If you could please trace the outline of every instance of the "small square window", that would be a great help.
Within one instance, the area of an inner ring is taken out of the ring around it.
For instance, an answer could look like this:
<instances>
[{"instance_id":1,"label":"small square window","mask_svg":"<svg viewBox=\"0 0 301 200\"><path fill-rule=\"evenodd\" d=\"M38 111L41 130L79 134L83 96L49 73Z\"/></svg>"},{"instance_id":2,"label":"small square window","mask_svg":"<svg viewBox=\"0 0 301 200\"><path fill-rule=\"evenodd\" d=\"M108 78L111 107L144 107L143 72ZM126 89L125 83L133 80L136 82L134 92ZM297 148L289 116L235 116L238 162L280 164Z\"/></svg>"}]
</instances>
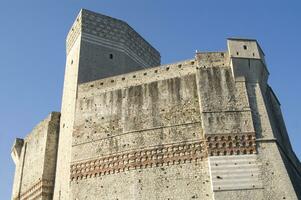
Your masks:
<instances>
[{"instance_id":1,"label":"small square window","mask_svg":"<svg viewBox=\"0 0 301 200\"><path fill-rule=\"evenodd\" d=\"M243 45L244 50L247 50L247 45Z\"/></svg>"}]
</instances>

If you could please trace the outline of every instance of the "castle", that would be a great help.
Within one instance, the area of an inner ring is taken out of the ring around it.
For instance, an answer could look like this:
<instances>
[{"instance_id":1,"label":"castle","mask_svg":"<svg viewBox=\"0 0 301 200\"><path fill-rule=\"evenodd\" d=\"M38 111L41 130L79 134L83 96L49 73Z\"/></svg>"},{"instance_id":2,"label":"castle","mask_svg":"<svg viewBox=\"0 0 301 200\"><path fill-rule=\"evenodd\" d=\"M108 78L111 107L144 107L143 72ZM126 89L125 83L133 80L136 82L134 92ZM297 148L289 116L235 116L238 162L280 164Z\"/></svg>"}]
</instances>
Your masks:
<instances>
[{"instance_id":1,"label":"castle","mask_svg":"<svg viewBox=\"0 0 301 200\"><path fill-rule=\"evenodd\" d=\"M111 200L184 200L189 199L212 200L233 200L237 199L268 200L292 200L301 199L301 164L292 149L281 113L280 104L272 89L267 83L269 74L263 52L256 40L232 38L227 39L227 51L215 52L197 52L194 58L181 62L160 66L160 53L146 41L126 23L120 20L82 9L68 34L66 44L66 67L61 112L54 112L41 122L23 139L15 139L12 150L12 157L16 166L14 179L12 200L50 199L57 200L90 200L94 199Z\"/></svg>"}]
</instances>

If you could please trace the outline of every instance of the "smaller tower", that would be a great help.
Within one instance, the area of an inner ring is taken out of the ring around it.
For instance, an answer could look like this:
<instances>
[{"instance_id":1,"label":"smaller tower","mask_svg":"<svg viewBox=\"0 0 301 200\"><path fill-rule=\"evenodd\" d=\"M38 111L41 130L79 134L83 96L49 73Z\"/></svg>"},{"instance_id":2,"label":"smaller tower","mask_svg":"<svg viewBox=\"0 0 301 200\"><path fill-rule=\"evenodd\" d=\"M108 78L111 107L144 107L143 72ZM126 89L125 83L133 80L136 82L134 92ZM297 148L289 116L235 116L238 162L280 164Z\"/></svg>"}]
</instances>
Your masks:
<instances>
[{"instance_id":1,"label":"smaller tower","mask_svg":"<svg viewBox=\"0 0 301 200\"><path fill-rule=\"evenodd\" d=\"M267 69L263 51L259 45L256 40L251 39L229 38L227 41L228 48L230 59L230 64L232 67L233 74L236 80L241 78L245 78L247 82L259 83L263 85L266 85L269 73Z\"/></svg>"},{"instance_id":2,"label":"smaller tower","mask_svg":"<svg viewBox=\"0 0 301 200\"><path fill-rule=\"evenodd\" d=\"M258 154L258 160L262 163L261 167L263 186L265 190L264 199L296 199L301 196L300 188L301 182L301 165L298 159L292 149L282 116L279 102L275 94L267 82L269 73L267 69L263 51L256 40L231 38L228 41L228 49L230 56L230 64L236 84L243 82L247 90L247 94L250 107L252 114L253 122L256 135L256 142Z\"/></svg>"}]
</instances>

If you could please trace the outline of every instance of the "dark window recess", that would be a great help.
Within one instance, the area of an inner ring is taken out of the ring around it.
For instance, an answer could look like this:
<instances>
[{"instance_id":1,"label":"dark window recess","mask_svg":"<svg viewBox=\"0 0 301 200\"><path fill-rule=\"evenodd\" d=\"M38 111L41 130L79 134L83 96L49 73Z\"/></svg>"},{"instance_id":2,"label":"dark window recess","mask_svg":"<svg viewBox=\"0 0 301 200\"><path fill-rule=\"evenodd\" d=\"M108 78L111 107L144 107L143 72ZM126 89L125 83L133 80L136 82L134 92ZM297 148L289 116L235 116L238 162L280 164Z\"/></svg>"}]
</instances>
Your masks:
<instances>
[{"instance_id":1,"label":"dark window recess","mask_svg":"<svg viewBox=\"0 0 301 200\"><path fill-rule=\"evenodd\" d=\"M243 45L244 50L247 50L247 46L245 45Z\"/></svg>"},{"instance_id":2,"label":"dark window recess","mask_svg":"<svg viewBox=\"0 0 301 200\"><path fill-rule=\"evenodd\" d=\"M113 59L113 54L110 54L109 57L111 59Z\"/></svg>"}]
</instances>

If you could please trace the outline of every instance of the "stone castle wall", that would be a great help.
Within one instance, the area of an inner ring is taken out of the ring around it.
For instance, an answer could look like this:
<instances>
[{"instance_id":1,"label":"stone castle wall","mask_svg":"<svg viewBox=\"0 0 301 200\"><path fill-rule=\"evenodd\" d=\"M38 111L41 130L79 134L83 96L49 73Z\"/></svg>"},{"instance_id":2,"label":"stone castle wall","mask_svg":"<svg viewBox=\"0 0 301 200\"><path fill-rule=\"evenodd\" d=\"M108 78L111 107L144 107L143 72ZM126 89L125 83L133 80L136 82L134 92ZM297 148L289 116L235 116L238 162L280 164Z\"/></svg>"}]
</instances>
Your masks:
<instances>
[{"instance_id":1,"label":"stone castle wall","mask_svg":"<svg viewBox=\"0 0 301 200\"><path fill-rule=\"evenodd\" d=\"M69 185L71 154L71 141L75 117L75 109L78 93L78 84L133 71L154 65L160 64L160 54L151 46L146 42L124 22L99 14L82 9L67 37L67 54L63 96L61 114L60 134L58 154L56 186L54 194L55 198L68 199L69 193Z\"/></svg>"},{"instance_id":2,"label":"stone castle wall","mask_svg":"<svg viewBox=\"0 0 301 200\"><path fill-rule=\"evenodd\" d=\"M82 9L67 37L67 56L61 117L56 112L39 124L27 138L16 140L12 154L16 167L13 194L14 199L32 199L36 198L61 200L76 199L130 199L165 199L169 200L200 199L230 200L235 199L287 199L294 200L300 197L301 174L300 164L291 147L277 98L267 83L269 73L267 69L263 52L256 40L230 38L227 42L229 50L222 52L197 52L195 58L177 63L154 67L160 63L160 54L130 27L125 22Z\"/></svg>"},{"instance_id":3,"label":"stone castle wall","mask_svg":"<svg viewBox=\"0 0 301 200\"><path fill-rule=\"evenodd\" d=\"M101 197L108 200L112 196L119 199L130 199L146 197L153 199L163 198L178 199L198 198L203 199L231 199L236 198L263 199L275 199L279 197L287 199L297 199L291 182L292 177L285 170L291 171L291 165L286 169L285 163L287 158L282 159L277 144L267 144L260 138L269 137L273 130L269 134L259 130L258 125L269 125L270 121L257 118L256 113L264 113L268 102L257 103L260 98L266 98L265 94L254 93L253 85L260 90L266 90L266 69L261 50L257 43L239 41L239 44L230 44L228 52L198 53L195 59L169 65L161 66L112 77L79 85L76 110L75 129L73 133L71 175L71 193L76 197L91 199ZM191 169L199 178L198 183L193 179L185 180L183 176L191 176L184 170ZM231 55L231 51L243 56L244 44L252 53L244 53L252 58ZM147 186L152 180L165 190ZM187 193L176 193L172 186L184 189ZM193 185L203 183L202 190L195 190ZM202 168L201 173L195 168L190 167L198 164ZM290 173L297 175L297 171ZM243 48L236 49L239 45Z\"/></svg>"},{"instance_id":4,"label":"stone castle wall","mask_svg":"<svg viewBox=\"0 0 301 200\"><path fill-rule=\"evenodd\" d=\"M212 194L207 154L199 116L199 107L195 74L191 73L195 70L194 60L169 66L153 68L89 83L87 84L79 85L78 98L76 109L76 116L73 137L71 174L71 191L73 198L86 199L93 199L102 197L104 199L174 199L176 195L178 199L187 199L191 198L212 199Z\"/></svg>"},{"instance_id":5,"label":"stone castle wall","mask_svg":"<svg viewBox=\"0 0 301 200\"><path fill-rule=\"evenodd\" d=\"M28 199L52 199L53 191L54 187L55 171L56 163L57 147L59 128L59 113L52 113L52 114L36 126L32 131L23 141L22 147L13 147L16 148L20 148L20 152L19 157L15 159L16 165L16 169L14 185L13 192L13 199L19 200Z\"/></svg>"},{"instance_id":6,"label":"stone castle wall","mask_svg":"<svg viewBox=\"0 0 301 200\"><path fill-rule=\"evenodd\" d=\"M213 191L262 188L262 183L256 154L255 134L252 122L252 117L247 97L245 84L239 83L235 84L229 64L229 58L226 52L198 54L195 59L173 64L134 72L87 83L79 85L75 127L73 138L71 174L71 193L78 197L92 199L101 196L105 199L109 199L113 192L114 197L124 199L140 199L147 196L151 199L162 198L179 199L198 198L202 199L213 198ZM226 169L234 171L228 180L221 181L215 177L223 176L230 171L220 172L227 158L229 165L234 164ZM188 167L199 177L199 182L184 179ZM161 191L157 187L147 188L144 184L156 179L160 179L158 184L165 189ZM170 185L183 188L187 193L176 193L173 188L169 189ZM202 184L203 190L192 190L196 184ZM190 167L194 165L200 165L202 169L201 173L195 168ZM201 154L193 153L197 144ZM128 196L120 196L122 192L117 188L122 188ZM95 195L90 196L83 188ZM160 168L165 171L165 175L160 173ZM243 179L247 180L246 184L241 184ZM212 156L211 161L207 158L208 154ZM93 186L98 184L103 190ZM161 181L161 175L167 181ZM140 178L137 182L137 172Z\"/></svg>"}]
</instances>

